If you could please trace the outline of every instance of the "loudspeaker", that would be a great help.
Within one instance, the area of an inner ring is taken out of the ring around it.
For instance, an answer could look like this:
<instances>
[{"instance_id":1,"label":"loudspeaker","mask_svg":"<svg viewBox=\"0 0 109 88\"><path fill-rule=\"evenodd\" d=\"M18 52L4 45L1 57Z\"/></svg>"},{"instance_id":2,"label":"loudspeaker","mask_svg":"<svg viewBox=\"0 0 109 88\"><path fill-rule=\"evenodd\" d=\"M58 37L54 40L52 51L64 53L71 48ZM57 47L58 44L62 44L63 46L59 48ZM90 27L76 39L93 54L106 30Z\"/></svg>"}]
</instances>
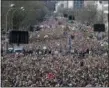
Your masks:
<instances>
[{"instance_id":1,"label":"loudspeaker","mask_svg":"<svg viewBox=\"0 0 109 88\"><path fill-rule=\"evenodd\" d=\"M26 31L11 31L9 34L9 43L10 43L13 44L11 43L20 44L28 44L29 37L29 33Z\"/></svg>"},{"instance_id":2,"label":"loudspeaker","mask_svg":"<svg viewBox=\"0 0 109 88\"><path fill-rule=\"evenodd\" d=\"M94 24L93 28L94 26L94 31L97 32L104 32L105 30L105 24Z\"/></svg>"}]
</instances>

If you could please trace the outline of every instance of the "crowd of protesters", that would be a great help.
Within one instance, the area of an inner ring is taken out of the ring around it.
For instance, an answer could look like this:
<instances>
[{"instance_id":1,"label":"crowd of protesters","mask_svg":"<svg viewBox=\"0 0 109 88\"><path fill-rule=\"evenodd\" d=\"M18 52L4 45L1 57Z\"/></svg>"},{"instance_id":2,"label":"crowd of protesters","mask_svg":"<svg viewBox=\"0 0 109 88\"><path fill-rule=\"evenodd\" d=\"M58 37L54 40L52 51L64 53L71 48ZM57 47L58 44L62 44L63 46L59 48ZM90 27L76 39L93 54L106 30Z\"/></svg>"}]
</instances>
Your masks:
<instances>
[{"instance_id":1,"label":"crowd of protesters","mask_svg":"<svg viewBox=\"0 0 109 88\"><path fill-rule=\"evenodd\" d=\"M31 39L32 40L29 44L25 45L24 46L25 52L21 55L16 54L6 55L1 58L1 72L2 86L7 87L58 87L104 87L108 86L108 68L109 70L108 63L108 58L107 53L108 49L106 47L105 49L106 45L100 43L101 40L100 40L96 37L94 32L91 27L86 27L83 25L80 26L76 21L74 24L66 24L61 23L61 25L56 23L54 27L50 27L52 30L52 28L56 30L56 27L58 30L58 26L63 29L63 33L60 34L58 38L53 38L55 37L50 38L48 37L52 37L46 34L45 35L45 36L43 40L37 41L38 39L38 31L36 36ZM51 22L50 22L47 23L42 23L46 25L51 24ZM105 39L106 38L105 34L103 38L102 36L102 40ZM45 33L46 33L45 30L40 30ZM64 28L63 25L67 25ZM45 27L42 28L45 29ZM60 21L55 21L58 22ZM48 29L47 27L46 30Z\"/></svg>"}]
</instances>

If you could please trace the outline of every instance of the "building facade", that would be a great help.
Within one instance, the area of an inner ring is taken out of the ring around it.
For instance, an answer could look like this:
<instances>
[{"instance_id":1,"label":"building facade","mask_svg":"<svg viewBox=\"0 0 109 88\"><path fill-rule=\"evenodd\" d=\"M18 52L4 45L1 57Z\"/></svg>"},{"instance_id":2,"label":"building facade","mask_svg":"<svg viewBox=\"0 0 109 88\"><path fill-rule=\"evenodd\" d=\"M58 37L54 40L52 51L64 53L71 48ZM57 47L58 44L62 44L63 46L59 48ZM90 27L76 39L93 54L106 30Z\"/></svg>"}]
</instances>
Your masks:
<instances>
[{"instance_id":1,"label":"building facade","mask_svg":"<svg viewBox=\"0 0 109 88\"><path fill-rule=\"evenodd\" d=\"M90 1L86 0L88 1L80 0L70 0L72 1L68 0L70 1L66 0L68 1L58 1L56 5L55 6L55 12L58 12L58 9L61 8L75 9L79 9L83 8L83 7L88 5L89 4L94 4L95 1Z\"/></svg>"},{"instance_id":2,"label":"building facade","mask_svg":"<svg viewBox=\"0 0 109 88\"><path fill-rule=\"evenodd\" d=\"M84 0L74 0L73 3L73 8L76 9L80 9L84 7Z\"/></svg>"},{"instance_id":3,"label":"building facade","mask_svg":"<svg viewBox=\"0 0 109 88\"><path fill-rule=\"evenodd\" d=\"M87 6L88 5L95 5L99 14L100 11L102 16L103 14L103 20L106 25L108 25L108 14L109 16L108 9L108 1L96 0L98 1L90 1L86 0L88 1L82 0L74 0L70 1L66 0L68 1L58 1L56 5L55 6L55 12L58 12L58 9L61 8L75 9L80 9Z\"/></svg>"}]
</instances>

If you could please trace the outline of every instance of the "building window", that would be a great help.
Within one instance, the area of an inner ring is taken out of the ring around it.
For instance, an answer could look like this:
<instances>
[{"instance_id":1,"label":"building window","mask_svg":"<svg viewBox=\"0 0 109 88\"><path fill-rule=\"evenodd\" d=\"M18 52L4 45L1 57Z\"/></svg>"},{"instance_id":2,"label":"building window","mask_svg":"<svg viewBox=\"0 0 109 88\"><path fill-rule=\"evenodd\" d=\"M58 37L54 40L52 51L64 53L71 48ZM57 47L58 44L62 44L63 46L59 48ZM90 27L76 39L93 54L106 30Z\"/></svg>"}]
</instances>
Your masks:
<instances>
[{"instance_id":1,"label":"building window","mask_svg":"<svg viewBox=\"0 0 109 88\"><path fill-rule=\"evenodd\" d=\"M82 8L84 5L84 0L77 0L79 1L75 0L74 1L74 8Z\"/></svg>"}]
</instances>

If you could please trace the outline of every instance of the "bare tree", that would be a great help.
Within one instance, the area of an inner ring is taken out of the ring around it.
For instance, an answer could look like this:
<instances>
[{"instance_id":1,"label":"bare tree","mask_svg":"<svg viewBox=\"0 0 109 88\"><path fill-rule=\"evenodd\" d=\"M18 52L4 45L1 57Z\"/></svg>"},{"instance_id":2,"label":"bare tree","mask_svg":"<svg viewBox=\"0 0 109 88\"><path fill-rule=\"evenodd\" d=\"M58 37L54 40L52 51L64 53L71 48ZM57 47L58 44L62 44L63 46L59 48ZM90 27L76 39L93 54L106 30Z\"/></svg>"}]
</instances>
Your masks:
<instances>
[{"instance_id":1,"label":"bare tree","mask_svg":"<svg viewBox=\"0 0 109 88\"><path fill-rule=\"evenodd\" d=\"M64 9L60 8L62 9L58 12L63 12L61 13L66 14L74 16L76 20L82 23L87 23L91 25L95 24L96 23L100 23L104 20L102 18L102 14L99 10L98 12L96 6L91 4L92 5L87 5L86 7L79 9Z\"/></svg>"},{"instance_id":2,"label":"bare tree","mask_svg":"<svg viewBox=\"0 0 109 88\"><path fill-rule=\"evenodd\" d=\"M93 5L89 5L87 6L82 9L76 11L76 16L75 14L76 19L82 23L89 23L90 25L94 23L95 23L97 14L97 10L95 6Z\"/></svg>"}]
</instances>

